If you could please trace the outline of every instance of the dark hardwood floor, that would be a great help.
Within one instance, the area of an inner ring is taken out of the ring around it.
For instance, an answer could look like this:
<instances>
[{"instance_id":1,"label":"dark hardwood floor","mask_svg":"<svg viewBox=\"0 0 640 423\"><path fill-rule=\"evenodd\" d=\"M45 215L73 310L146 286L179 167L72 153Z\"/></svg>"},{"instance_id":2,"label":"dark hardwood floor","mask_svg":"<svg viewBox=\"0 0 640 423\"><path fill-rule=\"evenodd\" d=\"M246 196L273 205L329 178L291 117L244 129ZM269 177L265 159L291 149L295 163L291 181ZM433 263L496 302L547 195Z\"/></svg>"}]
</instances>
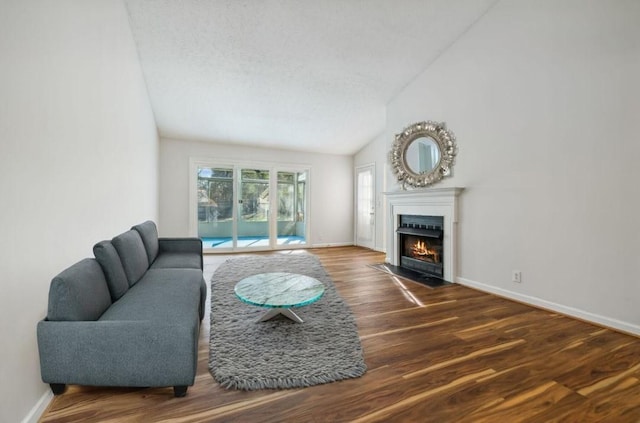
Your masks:
<instances>
[{"instance_id":1,"label":"dark hardwood floor","mask_svg":"<svg viewBox=\"0 0 640 423\"><path fill-rule=\"evenodd\" d=\"M386 274L366 265L384 261L381 253L355 247L307 250L319 256L339 291L356 316L369 372L360 378L295 390L229 391L218 386L208 372L209 315L204 318L200 338L199 365L196 381L184 398L174 398L172 388L126 389L71 386L64 395L55 397L41 422L97 421L106 422L518 422L640 422L640 339L454 284L434 289ZM205 256L205 277L208 281L214 270L227 256ZM305 254L300 250L268 254Z\"/></svg>"}]
</instances>

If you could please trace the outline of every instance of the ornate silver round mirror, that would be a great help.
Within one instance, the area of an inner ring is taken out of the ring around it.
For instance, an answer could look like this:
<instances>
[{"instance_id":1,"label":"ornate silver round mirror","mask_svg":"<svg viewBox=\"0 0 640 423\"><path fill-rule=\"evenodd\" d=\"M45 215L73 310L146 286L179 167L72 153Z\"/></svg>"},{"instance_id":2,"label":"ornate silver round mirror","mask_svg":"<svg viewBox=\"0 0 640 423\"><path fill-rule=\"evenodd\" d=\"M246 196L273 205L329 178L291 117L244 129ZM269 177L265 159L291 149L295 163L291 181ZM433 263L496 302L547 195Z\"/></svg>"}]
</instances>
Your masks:
<instances>
[{"instance_id":1,"label":"ornate silver round mirror","mask_svg":"<svg viewBox=\"0 0 640 423\"><path fill-rule=\"evenodd\" d=\"M457 150L454 134L447 130L445 124L429 121L412 124L396 135L390 155L392 167L398 181L404 190L408 186L416 188L426 187L440 180L450 174Z\"/></svg>"}]
</instances>

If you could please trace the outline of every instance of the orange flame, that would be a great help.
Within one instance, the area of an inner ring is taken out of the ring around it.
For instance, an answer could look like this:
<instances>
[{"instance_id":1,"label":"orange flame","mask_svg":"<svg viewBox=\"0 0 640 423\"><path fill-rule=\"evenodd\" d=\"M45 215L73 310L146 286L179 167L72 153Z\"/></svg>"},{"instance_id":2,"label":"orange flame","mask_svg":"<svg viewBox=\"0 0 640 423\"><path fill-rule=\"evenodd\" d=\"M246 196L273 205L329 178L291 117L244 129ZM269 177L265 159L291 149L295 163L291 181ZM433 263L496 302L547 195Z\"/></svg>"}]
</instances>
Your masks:
<instances>
[{"instance_id":1,"label":"orange flame","mask_svg":"<svg viewBox=\"0 0 640 423\"><path fill-rule=\"evenodd\" d=\"M431 258L434 262L438 263L440 261L438 252L434 249L429 246L428 244L421 240L419 240L413 245L412 250L414 256L424 259L425 258Z\"/></svg>"}]
</instances>

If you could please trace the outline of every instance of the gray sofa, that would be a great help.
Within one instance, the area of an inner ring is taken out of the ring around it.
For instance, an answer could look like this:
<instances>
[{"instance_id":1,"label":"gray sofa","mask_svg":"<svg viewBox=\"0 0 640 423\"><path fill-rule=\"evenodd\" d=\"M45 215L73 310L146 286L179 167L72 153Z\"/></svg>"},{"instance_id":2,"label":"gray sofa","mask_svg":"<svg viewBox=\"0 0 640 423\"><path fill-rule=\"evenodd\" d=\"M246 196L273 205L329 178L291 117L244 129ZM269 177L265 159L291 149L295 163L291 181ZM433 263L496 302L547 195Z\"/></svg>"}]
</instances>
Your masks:
<instances>
[{"instance_id":1,"label":"gray sofa","mask_svg":"<svg viewBox=\"0 0 640 423\"><path fill-rule=\"evenodd\" d=\"M100 242L93 247L95 258L87 258L73 265L53 278L50 287L47 317L37 324L37 334L42 380L50 385L54 394L62 394L68 384L100 386L136 387L173 387L175 396L185 396L188 386L193 385L196 373L199 329L204 313L206 286L203 278L202 243L199 238L158 238L156 224L147 221L108 241Z\"/></svg>"}]
</instances>

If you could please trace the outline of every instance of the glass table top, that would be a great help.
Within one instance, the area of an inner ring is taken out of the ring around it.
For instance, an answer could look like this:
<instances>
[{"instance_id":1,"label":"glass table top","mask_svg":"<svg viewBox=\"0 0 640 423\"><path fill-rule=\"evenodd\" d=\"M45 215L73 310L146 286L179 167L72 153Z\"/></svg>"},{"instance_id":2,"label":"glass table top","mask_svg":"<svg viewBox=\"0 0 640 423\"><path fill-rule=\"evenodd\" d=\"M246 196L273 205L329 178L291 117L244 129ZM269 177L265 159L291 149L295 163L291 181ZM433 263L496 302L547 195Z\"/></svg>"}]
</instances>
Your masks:
<instances>
[{"instance_id":1,"label":"glass table top","mask_svg":"<svg viewBox=\"0 0 640 423\"><path fill-rule=\"evenodd\" d=\"M265 273L253 275L238 282L235 287L235 293L238 298L244 302L253 305L272 308L282 308L299 307L313 303L322 297L325 289L324 285L316 279L304 275L280 272L273 273Z\"/></svg>"}]
</instances>

